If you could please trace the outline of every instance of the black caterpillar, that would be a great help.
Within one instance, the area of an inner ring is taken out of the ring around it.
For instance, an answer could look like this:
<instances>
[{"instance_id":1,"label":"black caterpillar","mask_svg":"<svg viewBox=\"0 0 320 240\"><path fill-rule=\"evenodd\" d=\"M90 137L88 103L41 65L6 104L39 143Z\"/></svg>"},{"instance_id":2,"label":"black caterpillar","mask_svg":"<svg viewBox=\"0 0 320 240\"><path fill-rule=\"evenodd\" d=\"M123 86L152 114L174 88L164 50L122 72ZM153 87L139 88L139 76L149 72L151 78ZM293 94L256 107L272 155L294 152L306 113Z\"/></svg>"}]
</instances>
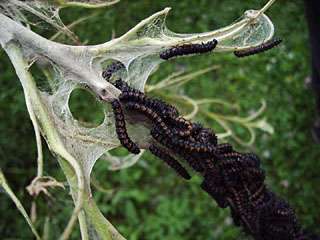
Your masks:
<instances>
[{"instance_id":1,"label":"black caterpillar","mask_svg":"<svg viewBox=\"0 0 320 240\"><path fill-rule=\"evenodd\" d=\"M203 172L204 170L200 160L188 153L185 149L180 147L177 143L177 138L165 136L167 135L161 133L155 129L152 129L150 133L153 138L164 146L171 150L180 156L189 164L191 168L198 172Z\"/></svg>"},{"instance_id":2,"label":"black caterpillar","mask_svg":"<svg viewBox=\"0 0 320 240\"><path fill-rule=\"evenodd\" d=\"M212 185L209 185L209 183L205 181L203 181L201 185L200 184L201 189L208 193L217 203L220 208L225 208L228 206L228 202L227 202L225 197L224 195L224 191Z\"/></svg>"},{"instance_id":3,"label":"black caterpillar","mask_svg":"<svg viewBox=\"0 0 320 240\"><path fill-rule=\"evenodd\" d=\"M160 58L166 60L167 60L174 57L179 56L187 55L191 54L195 54L199 53L199 54L211 52L216 46L218 43L219 42L215 39L213 39L213 40L206 43L198 44L187 44L179 46L175 46L171 47L160 54Z\"/></svg>"},{"instance_id":4,"label":"black caterpillar","mask_svg":"<svg viewBox=\"0 0 320 240\"><path fill-rule=\"evenodd\" d=\"M172 106L159 99L152 98L148 96L147 96L142 92L129 86L126 82L125 82L120 78L116 80L115 85L118 89L122 91L122 92L119 96L119 100L122 102L135 102L140 103L152 108L160 114L161 114L163 118L177 118L179 114L178 110Z\"/></svg>"},{"instance_id":5,"label":"black caterpillar","mask_svg":"<svg viewBox=\"0 0 320 240\"><path fill-rule=\"evenodd\" d=\"M181 139L179 141L179 147L185 149L187 152L192 153L192 152L195 153L199 154L199 156L208 157L212 156L213 152L214 154L215 147L214 145L209 143L195 142L190 141Z\"/></svg>"},{"instance_id":6,"label":"black caterpillar","mask_svg":"<svg viewBox=\"0 0 320 240\"><path fill-rule=\"evenodd\" d=\"M146 116L158 127L165 133L167 134L167 135L171 133L171 131L157 112L153 111L152 108L147 107L144 105L137 103L131 102L129 102L125 104L126 108L130 110L134 110L139 112Z\"/></svg>"},{"instance_id":7,"label":"black caterpillar","mask_svg":"<svg viewBox=\"0 0 320 240\"><path fill-rule=\"evenodd\" d=\"M233 151L233 147L231 143L220 143L222 144L218 144L216 147L217 151L218 154L222 154L226 153L231 152Z\"/></svg>"},{"instance_id":8,"label":"black caterpillar","mask_svg":"<svg viewBox=\"0 0 320 240\"><path fill-rule=\"evenodd\" d=\"M243 51L236 51L234 52L235 56L239 57L239 58L253 55L261 53L266 51L274 47L282 42L282 39L280 38L276 38L278 39L271 40L266 43L256 47Z\"/></svg>"},{"instance_id":9,"label":"black caterpillar","mask_svg":"<svg viewBox=\"0 0 320 240\"><path fill-rule=\"evenodd\" d=\"M128 136L125 125L124 117L121 106L118 100L117 99L113 99L111 102L115 118L115 120L116 132L119 140L123 147L124 147L129 151L132 153L137 154L141 153L140 152L140 150L137 146Z\"/></svg>"},{"instance_id":10,"label":"black caterpillar","mask_svg":"<svg viewBox=\"0 0 320 240\"><path fill-rule=\"evenodd\" d=\"M109 82L110 79L114 73L120 70L120 69L125 67L121 62L117 61L111 64L112 65L107 66L105 70L103 71L102 76L105 80Z\"/></svg>"},{"instance_id":11,"label":"black caterpillar","mask_svg":"<svg viewBox=\"0 0 320 240\"><path fill-rule=\"evenodd\" d=\"M152 144L149 148L150 152L156 156L161 159L166 163L179 175L183 178L187 180L191 179L191 177L184 167L178 162L163 150L160 150L160 149L153 145Z\"/></svg>"}]
</instances>

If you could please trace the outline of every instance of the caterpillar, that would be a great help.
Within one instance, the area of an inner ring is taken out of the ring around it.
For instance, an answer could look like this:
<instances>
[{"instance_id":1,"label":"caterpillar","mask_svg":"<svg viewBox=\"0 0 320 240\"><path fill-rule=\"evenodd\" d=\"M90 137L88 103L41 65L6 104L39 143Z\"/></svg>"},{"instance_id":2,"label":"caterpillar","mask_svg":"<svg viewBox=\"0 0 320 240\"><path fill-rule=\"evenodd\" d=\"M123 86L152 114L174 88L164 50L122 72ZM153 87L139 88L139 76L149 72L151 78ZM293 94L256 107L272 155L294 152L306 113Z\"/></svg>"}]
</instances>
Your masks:
<instances>
[{"instance_id":1,"label":"caterpillar","mask_svg":"<svg viewBox=\"0 0 320 240\"><path fill-rule=\"evenodd\" d=\"M177 142L176 138L174 137L171 138L166 136L155 129L152 129L150 133L153 138L160 143L169 149L176 153L183 158L189 164L191 168L198 172L203 172L204 170L204 168L202 166L200 161L196 157L192 156L183 149L178 147L177 145L173 144L173 142Z\"/></svg>"},{"instance_id":2,"label":"caterpillar","mask_svg":"<svg viewBox=\"0 0 320 240\"><path fill-rule=\"evenodd\" d=\"M202 190L203 190L209 194L216 202L220 208L225 208L229 205L226 199L223 195L223 191L219 189L213 188L212 187L208 182L204 181L203 181L200 186Z\"/></svg>"},{"instance_id":3,"label":"caterpillar","mask_svg":"<svg viewBox=\"0 0 320 240\"><path fill-rule=\"evenodd\" d=\"M206 171L207 170L211 170L215 171L216 169L215 170L216 165L215 164L212 160L213 159L205 159L203 162L205 166ZM209 177L210 179L211 175L210 174L206 174L208 175L205 175L205 177Z\"/></svg>"},{"instance_id":4,"label":"caterpillar","mask_svg":"<svg viewBox=\"0 0 320 240\"><path fill-rule=\"evenodd\" d=\"M208 142L216 146L217 144L217 138L213 131L211 129L207 128L203 128L199 133L197 137L197 139L201 141L202 142Z\"/></svg>"},{"instance_id":5,"label":"caterpillar","mask_svg":"<svg viewBox=\"0 0 320 240\"><path fill-rule=\"evenodd\" d=\"M237 211L240 215L244 215L243 214L245 210L245 206L246 202L244 201L245 197L243 192L242 191L238 191L234 188L230 188L229 191L234 202L235 207Z\"/></svg>"},{"instance_id":6,"label":"caterpillar","mask_svg":"<svg viewBox=\"0 0 320 240\"><path fill-rule=\"evenodd\" d=\"M274 214L278 216L285 217L289 217L294 216L294 210L293 210L288 202L280 198L279 197L276 201L275 208L272 210L274 210Z\"/></svg>"},{"instance_id":7,"label":"caterpillar","mask_svg":"<svg viewBox=\"0 0 320 240\"><path fill-rule=\"evenodd\" d=\"M146 105L146 106L151 108L159 114L162 118L166 119L170 119L179 115L179 113L177 109L163 102L162 100L151 98L147 96L143 93L139 91L135 90L137 91L128 91L122 92L119 96L119 100L122 102L131 102L140 103Z\"/></svg>"},{"instance_id":8,"label":"caterpillar","mask_svg":"<svg viewBox=\"0 0 320 240\"><path fill-rule=\"evenodd\" d=\"M181 117L178 117L171 119L170 123L175 127L179 128L180 129L185 129L191 131L193 131L193 124L191 124L189 120L187 120Z\"/></svg>"},{"instance_id":9,"label":"caterpillar","mask_svg":"<svg viewBox=\"0 0 320 240\"><path fill-rule=\"evenodd\" d=\"M264 193L265 201L261 204L258 206L255 207L263 214L264 210L265 211L269 213L271 209L272 211L274 208L275 199L277 198L273 192L267 189L265 189ZM249 189L250 191L251 193L252 191L252 184ZM257 188L258 185L253 185Z\"/></svg>"},{"instance_id":10,"label":"caterpillar","mask_svg":"<svg viewBox=\"0 0 320 240\"><path fill-rule=\"evenodd\" d=\"M120 78L116 79L116 80L114 84L115 87L122 91L125 91L130 89L129 85L124 81Z\"/></svg>"},{"instance_id":11,"label":"caterpillar","mask_svg":"<svg viewBox=\"0 0 320 240\"><path fill-rule=\"evenodd\" d=\"M155 146L153 145L152 144L149 148L150 152L156 156L161 159L166 163L179 175L183 178L187 180L191 179L191 177L185 168L178 162L172 157L163 150L161 150Z\"/></svg>"},{"instance_id":12,"label":"caterpillar","mask_svg":"<svg viewBox=\"0 0 320 240\"><path fill-rule=\"evenodd\" d=\"M241 153L231 150L233 151L228 151L232 149L232 145L227 143L225 144L220 144L216 146L217 152L222 154L220 155L218 155L220 160L225 159L241 159L241 161L248 166L250 166L254 168L259 168L260 164L260 160L258 156L252 153ZM226 152L223 151L226 150Z\"/></svg>"},{"instance_id":13,"label":"caterpillar","mask_svg":"<svg viewBox=\"0 0 320 240\"><path fill-rule=\"evenodd\" d=\"M222 143L216 146L216 148L218 153L221 154L229 153L233 151L233 147L231 143Z\"/></svg>"},{"instance_id":14,"label":"caterpillar","mask_svg":"<svg viewBox=\"0 0 320 240\"><path fill-rule=\"evenodd\" d=\"M213 145L208 143L193 142L186 140L179 139L179 147L184 149L189 152L195 152L201 155L208 156L210 156L211 152L212 154L214 150L215 149Z\"/></svg>"},{"instance_id":15,"label":"caterpillar","mask_svg":"<svg viewBox=\"0 0 320 240\"><path fill-rule=\"evenodd\" d=\"M253 201L259 197L260 195L264 194L265 189L265 185L263 184L261 184L260 187L258 187L255 191L251 193L251 197L250 195L249 198L252 202Z\"/></svg>"},{"instance_id":16,"label":"caterpillar","mask_svg":"<svg viewBox=\"0 0 320 240\"><path fill-rule=\"evenodd\" d=\"M231 151L233 152L228 152L220 155L220 157L219 155L220 159L225 159L227 158L230 159L228 158L233 159L237 159L239 158L244 159L245 157L246 156L242 153L237 152L235 151Z\"/></svg>"},{"instance_id":17,"label":"caterpillar","mask_svg":"<svg viewBox=\"0 0 320 240\"><path fill-rule=\"evenodd\" d=\"M259 168L251 167L249 167L244 170L250 174L247 174L251 177L249 178L256 179L254 180L263 182L265 178L265 171L263 169Z\"/></svg>"},{"instance_id":18,"label":"caterpillar","mask_svg":"<svg viewBox=\"0 0 320 240\"><path fill-rule=\"evenodd\" d=\"M202 167L202 162L203 160L194 154L187 151L186 150L186 149L177 145L171 144L174 145L174 146L172 150L175 152L185 160L191 168L198 172L203 172L204 170L203 165Z\"/></svg>"},{"instance_id":19,"label":"caterpillar","mask_svg":"<svg viewBox=\"0 0 320 240\"><path fill-rule=\"evenodd\" d=\"M116 87L122 91L122 92L119 96L119 100L122 102L130 102L128 101L135 102L145 104L146 106L154 108L161 116L161 117L166 118L177 118L179 115L179 111L174 107L170 105L159 99L152 98L148 96L147 96L142 92L138 90L128 86L129 85L120 78L116 80L115 87Z\"/></svg>"},{"instance_id":20,"label":"caterpillar","mask_svg":"<svg viewBox=\"0 0 320 240\"><path fill-rule=\"evenodd\" d=\"M243 180L242 179L243 169L243 167L241 167L231 166L227 168L223 166L223 167L221 170L223 176L224 182L225 185L229 187L232 186L237 186L239 181ZM232 176L232 178L229 177Z\"/></svg>"},{"instance_id":21,"label":"caterpillar","mask_svg":"<svg viewBox=\"0 0 320 240\"><path fill-rule=\"evenodd\" d=\"M171 139L166 137L165 135L160 133L160 132L155 129L152 129L150 132L151 136L157 141L163 145L171 149L173 146L171 144Z\"/></svg>"},{"instance_id":22,"label":"caterpillar","mask_svg":"<svg viewBox=\"0 0 320 240\"><path fill-rule=\"evenodd\" d=\"M164 119L166 119L170 120L179 116L179 111L174 107L168 104L167 104L163 101L158 99L154 99L152 106L162 115ZM145 102L148 104L148 101Z\"/></svg>"},{"instance_id":23,"label":"caterpillar","mask_svg":"<svg viewBox=\"0 0 320 240\"><path fill-rule=\"evenodd\" d=\"M234 52L235 56L240 58L243 57L249 56L261 53L266 51L269 50L277 45L279 45L282 41L282 39L280 38L276 38L278 39L271 40L259 46L243 51L236 51Z\"/></svg>"},{"instance_id":24,"label":"caterpillar","mask_svg":"<svg viewBox=\"0 0 320 240\"><path fill-rule=\"evenodd\" d=\"M105 80L109 82L109 81L113 74L114 73L120 70L120 69L125 67L121 62L117 61L111 64L112 65L107 66L105 70L103 71L102 76Z\"/></svg>"},{"instance_id":25,"label":"caterpillar","mask_svg":"<svg viewBox=\"0 0 320 240\"><path fill-rule=\"evenodd\" d=\"M178 56L180 56L194 54L200 53L199 54L210 52L215 48L218 43L219 42L215 39L213 39L213 40L206 43L198 44L185 44L181 46L175 46L171 47L160 54L160 58L166 60L170 60L168 59Z\"/></svg>"},{"instance_id":26,"label":"caterpillar","mask_svg":"<svg viewBox=\"0 0 320 240\"><path fill-rule=\"evenodd\" d=\"M280 216L285 217L289 217L294 216L294 210L290 208L286 210L279 210L279 208L276 212L277 215Z\"/></svg>"},{"instance_id":27,"label":"caterpillar","mask_svg":"<svg viewBox=\"0 0 320 240\"><path fill-rule=\"evenodd\" d=\"M245 158L247 161L251 166L256 167L258 168L260 165L260 159L256 154L252 153L244 153Z\"/></svg>"},{"instance_id":28,"label":"caterpillar","mask_svg":"<svg viewBox=\"0 0 320 240\"><path fill-rule=\"evenodd\" d=\"M118 100L117 99L113 99L111 102L111 106L112 106L115 118L115 120L116 132L119 140L123 147L124 147L130 152L135 154L139 154L140 153L140 149L137 146L128 136L125 125L124 117L121 106Z\"/></svg>"},{"instance_id":29,"label":"caterpillar","mask_svg":"<svg viewBox=\"0 0 320 240\"><path fill-rule=\"evenodd\" d=\"M199 123L193 123L191 124L193 132L193 136L197 136L202 129L203 129L203 126Z\"/></svg>"},{"instance_id":30,"label":"caterpillar","mask_svg":"<svg viewBox=\"0 0 320 240\"><path fill-rule=\"evenodd\" d=\"M219 161L218 160L218 165L221 167L223 167L227 165L228 166L229 164L229 168L231 166L238 165L244 162L241 158L237 158L239 159L223 159Z\"/></svg>"},{"instance_id":31,"label":"caterpillar","mask_svg":"<svg viewBox=\"0 0 320 240\"><path fill-rule=\"evenodd\" d=\"M265 194L260 194L254 202L253 200L254 204L254 205L258 205L262 204L265 200Z\"/></svg>"},{"instance_id":32,"label":"caterpillar","mask_svg":"<svg viewBox=\"0 0 320 240\"><path fill-rule=\"evenodd\" d=\"M204 170L204 169L201 164L200 160L192 156L186 152L184 151L179 150L177 153L179 153L177 154L184 158L186 162L190 165L191 168L198 172L203 172Z\"/></svg>"},{"instance_id":33,"label":"caterpillar","mask_svg":"<svg viewBox=\"0 0 320 240\"><path fill-rule=\"evenodd\" d=\"M174 127L172 130L173 134L176 135L180 136L181 137L187 137L191 135L191 131L189 130L182 130Z\"/></svg>"},{"instance_id":34,"label":"caterpillar","mask_svg":"<svg viewBox=\"0 0 320 240\"><path fill-rule=\"evenodd\" d=\"M129 102L125 104L126 108L130 110L134 110L139 112L145 115L146 116L162 130L167 135L171 133L171 131L168 126L167 126L163 120L157 113L158 112L153 111L153 109L145 106L145 105L137 103L131 102Z\"/></svg>"}]
</instances>

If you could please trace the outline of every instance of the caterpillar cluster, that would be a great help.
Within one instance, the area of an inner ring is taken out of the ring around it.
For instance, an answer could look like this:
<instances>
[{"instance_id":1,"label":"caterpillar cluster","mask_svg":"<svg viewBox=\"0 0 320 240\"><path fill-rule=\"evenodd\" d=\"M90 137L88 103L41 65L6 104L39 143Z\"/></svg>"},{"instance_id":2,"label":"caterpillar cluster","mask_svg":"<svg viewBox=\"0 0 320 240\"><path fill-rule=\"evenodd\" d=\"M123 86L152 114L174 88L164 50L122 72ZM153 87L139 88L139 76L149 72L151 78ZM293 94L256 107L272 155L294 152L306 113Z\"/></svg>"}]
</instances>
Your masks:
<instances>
[{"instance_id":1,"label":"caterpillar cluster","mask_svg":"<svg viewBox=\"0 0 320 240\"><path fill-rule=\"evenodd\" d=\"M264 182L265 178L265 174L264 170L260 168L260 162L258 157L251 153L241 153L234 151L221 154L217 160L211 159L207 160L207 168L205 169L204 178L201 188L205 191L215 200L219 207L223 208L230 207L231 213L235 225L242 226L247 234L251 235L256 239L278 239L282 240L289 239L320 239L312 234L306 235L297 218L294 211L287 202L279 197L265 186Z\"/></svg>"},{"instance_id":2,"label":"caterpillar cluster","mask_svg":"<svg viewBox=\"0 0 320 240\"><path fill-rule=\"evenodd\" d=\"M276 38L278 39L271 40L259 46L243 51L236 51L234 52L235 56L239 57L239 58L253 55L261 53L271 49L272 48L278 45L282 42L282 39L280 38Z\"/></svg>"},{"instance_id":3,"label":"caterpillar cluster","mask_svg":"<svg viewBox=\"0 0 320 240\"><path fill-rule=\"evenodd\" d=\"M213 40L206 43L198 44L187 44L175 46L173 46L161 53L160 56L161 59L168 60L171 58L179 56L195 54L209 53L210 52L215 48L218 43L219 42L215 39L213 39Z\"/></svg>"},{"instance_id":4,"label":"caterpillar cluster","mask_svg":"<svg viewBox=\"0 0 320 240\"><path fill-rule=\"evenodd\" d=\"M148 97L144 93L129 86L123 81L121 79L117 79L114 85L123 92L119 96L120 101L125 106L127 110L135 111L136 113L141 114L148 118L155 127L151 130L151 134L156 142L161 143L169 150L173 152L186 161L192 169L198 172L203 172L204 170L201 162L201 158L206 155L213 152L217 143L217 139L212 130L206 129L200 124L191 124L190 121L178 116L179 114L178 110L175 108L158 99ZM204 141L196 141L196 139L201 139ZM179 174L179 170L175 172Z\"/></svg>"},{"instance_id":5,"label":"caterpillar cluster","mask_svg":"<svg viewBox=\"0 0 320 240\"><path fill-rule=\"evenodd\" d=\"M289 239L319 239L313 232L308 232L302 229L294 211L288 203L266 187L264 183L265 177L265 172L260 166L260 160L258 156L252 153L243 153L235 151L230 143L224 143L218 144L216 135L210 128L204 128L200 123L193 123L179 116L178 110L161 100L149 97L142 92L130 87L123 80L119 79L113 84L123 92L119 96L119 100L126 109L145 116L152 126L150 133L152 140L149 148L150 152L165 162L179 175L188 181L191 176L174 157L170 156L169 152L185 161L190 168L203 176L203 181L200 187L212 197L220 208L230 208L232 217L235 225L242 226L245 232L257 239L265 240L270 239L284 240ZM125 129L124 119L120 103L116 99L111 102L115 115L118 138L123 146L133 153L138 153L138 147L130 140Z\"/></svg>"}]
</instances>

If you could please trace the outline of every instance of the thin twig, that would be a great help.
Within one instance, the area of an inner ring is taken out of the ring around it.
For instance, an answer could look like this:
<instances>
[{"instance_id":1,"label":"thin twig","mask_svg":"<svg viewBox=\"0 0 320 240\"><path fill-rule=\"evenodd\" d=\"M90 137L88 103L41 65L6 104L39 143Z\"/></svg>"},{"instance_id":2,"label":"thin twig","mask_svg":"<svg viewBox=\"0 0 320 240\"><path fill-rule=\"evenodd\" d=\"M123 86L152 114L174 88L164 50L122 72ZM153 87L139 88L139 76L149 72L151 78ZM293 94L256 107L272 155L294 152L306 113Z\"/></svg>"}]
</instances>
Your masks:
<instances>
[{"instance_id":1,"label":"thin twig","mask_svg":"<svg viewBox=\"0 0 320 240\"><path fill-rule=\"evenodd\" d=\"M2 186L11 199L15 204L17 208L23 216L27 222L35 236L37 240L41 240L41 239L37 231L28 215L23 206L19 200L11 189L7 183L7 182L1 168L0 169L0 186Z\"/></svg>"},{"instance_id":2,"label":"thin twig","mask_svg":"<svg viewBox=\"0 0 320 240\"><path fill-rule=\"evenodd\" d=\"M96 16L98 14L94 13L96 14L93 14L89 16L80 18L68 25L67 26L68 29L72 29L74 27L78 24L86 20ZM63 31L59 30L58 32L53 35L50 39L52 41L53 41L58 37L60 36Z\"/></svg>"},{"instance_id":3,"label":"thin twig","mask_svg":"<svg viewBox=\"0 0 320 240\"><path fill-rule=\"evenodd\" d=\"M92 9L97 8L101 8L111 6L118 3L119 2L121 1L119 0L114 0L114 1L103 3L97 4L93 4L78 2L74 2L76 1L70 2L69 1L62 7L75 7L90 8Z\"/></svg>"}]
</instances>

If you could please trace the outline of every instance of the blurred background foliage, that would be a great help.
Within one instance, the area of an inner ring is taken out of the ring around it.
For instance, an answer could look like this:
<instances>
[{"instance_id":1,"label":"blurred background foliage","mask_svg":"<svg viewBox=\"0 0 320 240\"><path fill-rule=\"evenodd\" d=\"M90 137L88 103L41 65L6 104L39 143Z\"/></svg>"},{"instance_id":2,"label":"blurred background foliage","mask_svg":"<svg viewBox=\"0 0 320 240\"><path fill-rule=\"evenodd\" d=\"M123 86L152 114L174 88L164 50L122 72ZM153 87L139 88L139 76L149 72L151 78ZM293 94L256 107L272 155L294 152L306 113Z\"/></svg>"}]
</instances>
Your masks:
<instances>
[{"instance_id":1,"label":"blurred background foliage","mask_svg":"<svg viewBox=\"0 0 320 240\"><path fill-rule=\"evenodd\" d=\"M267 184L295 208L298 216L305 226L314 229L319 235L320 207L319 201L320 191L320 147L314 143L310 132L314 109L314 97L310 81L310 58L308 34L303 1L280 0L276 2L267 13L274 23L276 30L275 37L281 37L285 40L279 47L266 53L242 59L235 58L233 53L219 53L177 59L163 63L158 71L149 78L148 83L155 83L175 71L184 69L187 73L221 63L222 67L184 85L179 92L196 99L203 98L218 98L238 104L243 108L242 114L247 115L260 107L261 98L267 101L266 117L275 130L273 136L258 131L257 140L251 148L244 148L233 142L236 149L255 152L262 158L262 167L267 171ZM98 161L93 170L96 187L92 186L94 198L102 212L127 239L172 239L176 240L199 239L246 239L239 229L233 225L228 210L220 210L207 194L200 190L201 179L195 176L187 183L175 175L168 167L147 152L138 163L130 168L117 171L108 171L108 162ZM37 213L35 224L41 234L46 219L48 219L49 239L57 239L68 220L73 207L68 192L58 188L49 190L53 198L41 194L35 199L29 195L25 188L36 174L36 147L33 129L26 108L22 89L12 66L6 54L0 48L0 133L0 163L9 183L26 208L30 211L32 201L36 201ZM113 31L116 37L120 36L136 25L139 21L168 6L173 7L167 18L167 25L173 32L190 33L207 31L225 26L233 22L247 9L259 9L267 1L247 0L238 1L226 0L188 0L182 1L122 0L119 4L103 9L89 9L69 8L61 10L61 17L66 25L81 17L95 14L92 18L80 23L73 30L85 44L96 44L111 40ZM28 226L6 194L0 194L0 235L2 239L33 239L32 233ZM78 119L96 124L101 122L101 113L91 96L80 91L75 91L71 97L71 110ZM66 181L55 158L45 148L45 174L53 176L60 181ZM214 129L216 124L200 116L196 120ZM35 29L38 33L49 38L55 33L51 31ZM79 240L80 234L77 227L70 238ZM72 43L61 35L56 41ZM120 149L111 151L115 154L126 154ZM220 110L213 105L213 111Z\"/></svg>"}]
</instances>

